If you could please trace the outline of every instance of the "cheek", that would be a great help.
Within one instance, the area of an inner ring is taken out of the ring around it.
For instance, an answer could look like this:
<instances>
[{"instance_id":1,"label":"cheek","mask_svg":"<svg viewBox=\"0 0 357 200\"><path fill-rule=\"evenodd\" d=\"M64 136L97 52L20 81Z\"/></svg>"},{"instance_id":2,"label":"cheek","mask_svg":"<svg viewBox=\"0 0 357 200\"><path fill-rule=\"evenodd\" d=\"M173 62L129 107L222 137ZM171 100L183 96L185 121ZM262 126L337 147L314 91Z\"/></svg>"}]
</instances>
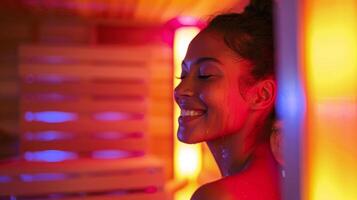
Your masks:
<instances>
[{"instance_id":1,"label":"cheek","mask_svg":"<svg viewBox=\"0 0 357 200\"><path fill-rule=\"evenodd\" d=\"M219 135L223 135L239 131L245 122L248 115L248 110L246 104L244 100L241 96L237 88L227 87L229 89L222 90L218 90L221 91L214 94L216 95L209 95L210 98L208 102L212 102L212 105L207 105L211 108L210 123L210 130L215 130Z\"/></svg>"},{"instance_id":2,"label":"cheek","mask_svg":"<svg viewBox=\"0 0 357 200\"><path fill-rule=\"evenodd\" d=\"M239 120L241 116L240 105L242 100L239 95L236 88L228 87L219 87L217 84L215 87L207 88L204 93L201 93L200 98L208 108L207 112L206 121L208 125L208 129L210 132L213 131L217 134L223 134L226 132L231 130L236 125Z\"/></svg>"}]
</instances>

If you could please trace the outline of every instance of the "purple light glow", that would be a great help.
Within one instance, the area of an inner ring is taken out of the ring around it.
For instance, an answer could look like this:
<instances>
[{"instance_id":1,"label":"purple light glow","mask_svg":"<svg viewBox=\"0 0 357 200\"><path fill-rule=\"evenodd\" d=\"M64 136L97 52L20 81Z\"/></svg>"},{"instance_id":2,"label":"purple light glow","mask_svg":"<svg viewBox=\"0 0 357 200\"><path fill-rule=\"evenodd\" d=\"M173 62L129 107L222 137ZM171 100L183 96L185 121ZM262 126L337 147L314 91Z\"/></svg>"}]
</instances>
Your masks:
<instances>
[{"instance_id":1,"label":"purple light glow","mask_svg":"<svg viewBox=\"0 0 357 200\"><path fill-rule=\"evenodd\" d=\"M0 178L0 183L7 183L12 181L12 178L9 176L5 176L1 175Z\"/></svg>"},{"instance_id":2,"label":"purple light glow","mask_svg":"<svg viewBox=\"0 0 357 200\"><path fill-rule=\"evenodd\" d=\"M133 155L132 154L132 153L127 151L117 150L100 150L96 151L93 151L92 153L92 157L95 159L114 159L127 158Z\"/></svg>"},{"instance_id":3,"label":"purple light glow","mask_svg":"<svg viewBox=\"0 0 357 200\"><path fill-rule=\"evenodd\" d=\"M138 132L132 133L126 133L114 131L109 131L107 132L100 132L95 134L95 137L99 139L111 140L114 139L133 138L143 137L143 133Z\"/></svg>"},{"instance_id":4,"label":"purple light glow","mask_svg":"<svg viewBox=\"0 0 357 200\"><path fill-rule=\"evenodd\" d=\"M141 116L129 113L117 112L100 112L95 114L94 115L94 119L100 121L118 121L123 120L134 119L141 118Z\"/></svg>"},{"instance_id":5,"label":"purple light glow","mask_svg":"<svg viewBox=\"0 0 357 200\"><path fill-rule=\"evenodd\" d=\"M25 120L30 122L32 121L36 121L48 123L62 123L70 121L74 121L78 119L78 118L77 114L68 112L52 111L45 111L41 112L26 112L24 116Z\"/></svg>"},{"instance_id":6,"label":"purple light glow","mask_svg":"<svg viewBox=\"0 0 357 200\"><path fill-rule=\"evenodd\" d=\"M23 182L27 182L42 181L51 181L64 180L70 177L66 174L60 173L39 173L37 174L21 174L20 177Z\"/></svg>"},{"instance_id":7,"label":"purple light glow","mask_svg":"<svg viewBox=\"0 0 357 200\"><path fill-rule=\"evenodd\" d=\"M25 133L25 139L31 141L45 141L62 140L66 140L71 139L73 138L73 134L67 132L55 131L44 131L42 132L36 132L38 133L29 132Z\"/></svg>"},{"instance_id":8,"label":"purple light glow","mask_svg":"<svg viewBox=\"0 0 357 200\"><path fill-rule=\"evenodd\" d=\"M29 84L34 83L38 83L55 84L60 84L69 82L74 83L79 82L79 79L74 77L65 77L58 75L43 75L35 76L31 74L29 74L24 78L25 82Z\"/></svg>"},{"instance_id":9,"label":"purple light glow","mask_svg":"<svg viewBox=\"0 0 357 200\"><path fill-rule=\"evenodd\" d=\"M77 159L78 157L78 155L76 153L67 151L51 150L45 150L45 151L25 152L24 156L25 160L29 161L40 162L61 162L63 161Z\"/></svg>"}]
</instances>

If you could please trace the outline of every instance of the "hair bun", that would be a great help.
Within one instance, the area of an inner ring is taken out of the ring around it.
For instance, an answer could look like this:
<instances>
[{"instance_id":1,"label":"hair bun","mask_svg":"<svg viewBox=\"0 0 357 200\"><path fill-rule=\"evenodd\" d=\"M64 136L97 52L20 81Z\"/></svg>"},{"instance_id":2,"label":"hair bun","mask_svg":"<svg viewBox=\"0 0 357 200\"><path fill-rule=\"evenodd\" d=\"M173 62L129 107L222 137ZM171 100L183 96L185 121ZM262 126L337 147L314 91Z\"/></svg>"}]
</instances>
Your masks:
<instances>
[{"instance_id":1,"label":"hair bun","mask_svg":"<svg viewBox=\"0 0 357 200\"><path fill-rule=\"evenodd\" d=\"M273 9L273 0L251 0L250 3L245 9L243 14L252 15L263 15L267 17L268 16L272 17Z\"/></svg>"}]
</instances>

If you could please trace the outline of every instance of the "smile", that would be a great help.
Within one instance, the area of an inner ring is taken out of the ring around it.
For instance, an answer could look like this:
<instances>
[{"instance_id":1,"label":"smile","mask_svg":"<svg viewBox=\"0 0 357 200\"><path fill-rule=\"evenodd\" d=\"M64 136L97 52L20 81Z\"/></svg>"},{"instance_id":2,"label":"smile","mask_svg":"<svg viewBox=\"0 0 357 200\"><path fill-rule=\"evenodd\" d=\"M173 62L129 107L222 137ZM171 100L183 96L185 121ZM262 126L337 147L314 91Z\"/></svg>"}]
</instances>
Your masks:
<instances>
[{"instance_id":1,"label":"smile","mask_svg":"<svg viewBox=\"0 0 357 200\"><path fill-rule=\"evenodd\" d=\"M189 110L181 109L181 113L180 116L183 117L188 117L199 116L204 114L204 111L193 110Z\"/></svg>"}]
</instances>

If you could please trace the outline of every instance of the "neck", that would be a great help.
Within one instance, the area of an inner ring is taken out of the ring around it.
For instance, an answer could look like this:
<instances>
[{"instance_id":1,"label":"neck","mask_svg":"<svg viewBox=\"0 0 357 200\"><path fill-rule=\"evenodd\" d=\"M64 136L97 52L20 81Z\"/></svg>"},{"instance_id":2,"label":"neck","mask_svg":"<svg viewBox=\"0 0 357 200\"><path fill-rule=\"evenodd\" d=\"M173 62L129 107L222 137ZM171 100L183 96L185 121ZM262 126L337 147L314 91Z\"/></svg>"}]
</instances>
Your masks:
<instances>
[{"instance_id":1,"label":"neck","mask_svg":"<svg viewBox=\"0 0 357 200\"><path fill-rule=\"evenodd\" d=\"M259 162L260 163L272 164L277 166L271 151L270 146L269 140L265 138L259 139L256 137L252 136L252 132L260 132L266 129L264 128L258 130L253 130L244 132L249 134L240 133L232 134L215 139L207 142L209 148L214 157L217 164L220 170L222 176L229 176L238 173L247 169L251 167L255 163Z\"/></svg>"}]
</instances>

